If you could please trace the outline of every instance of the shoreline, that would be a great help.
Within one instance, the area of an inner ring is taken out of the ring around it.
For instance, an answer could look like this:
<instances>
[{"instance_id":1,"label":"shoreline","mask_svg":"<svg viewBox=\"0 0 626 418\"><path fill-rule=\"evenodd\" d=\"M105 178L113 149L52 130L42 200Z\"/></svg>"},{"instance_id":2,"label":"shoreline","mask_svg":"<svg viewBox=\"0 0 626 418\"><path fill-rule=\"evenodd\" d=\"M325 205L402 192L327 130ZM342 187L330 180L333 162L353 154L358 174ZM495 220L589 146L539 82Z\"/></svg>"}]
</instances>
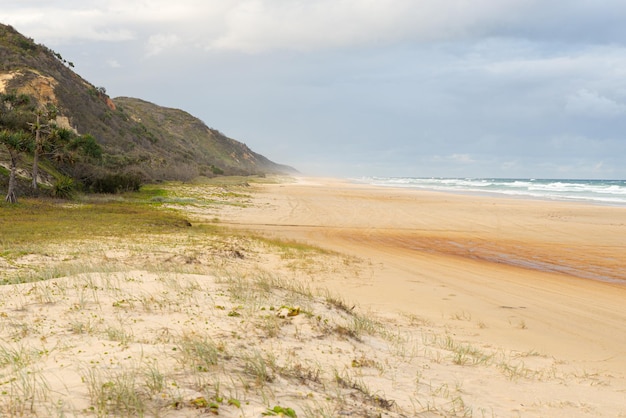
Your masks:
<instances>
[{"instance_id":1,"label":"shoreline","mask_svg":"<svg viewBox=\"0 0 626 418\"><path fill-rule=\"evenodd\" d=\"M482 197L350 183L342 179L300 178L294 182L259 186L257 210L249 208L234 216L230 225L286 239L297 240L364 259L372 265L371 277L365 279L349 278L341 282L325 284L349 298L377 310L402 311L436 320L457 315L468 315L490 325L477 332L474 325L461 331L477 341L485 338L492 343L518 350L539 350L587 367L602 364L626 378L626 361L620 359L626 352L626 333L621 331L626 318L623 302L626 298L626 275L620 264L626 255L622 237L626 235L626 210L615 207L564 202ZM488 260L487 255L496 252L515 255L534 262L548 261L586 271L605 269L619 282L613 283L576 277L562 272L548 272ZM511 331L518 326L521 332Z\"/></svg>"},{"instance_id":2,"label":"shoreline","mask_svg":"<svg viewBox=\"0 0 626 418\"><path fill-rule=\"evenodd\" d=\"M626 208L626 201L617 202L606 200L588 198L549 196L542 196L538 194L522 193L509 193L502 191L476 190L468 189L467 190L441 187L435 187L421 186L406 184L380 184L357 178L344 178L343 180L356 184L370 185L377 187L400 189L440 193L444 193L473 196L479 196L493 198L501 198L517 200L520 199L535 200L543 202L559 202L579 204L585 204L614 207ZM562 181L594 181L596 180L573 179L500 179L496 178L482 179L477 178L472 180L524 180L531 181L536 180L561 182ZM597 180L600 181L617 181L622 182L625 180ZM418 179L429 179L427 178L415 178ZM398 177L399 180L404 177ZM453 180L458 178L449 178ZM444 178L440 180L448 180Z\"/></svg>"},{"instance_id":3,"label":"shoreline","mask_svg":"<svg viewBox=\"0 0 626 418\"><path fill-rule=\"evenodd\" d=\"M573 208L578 207L578 211L597 208L623 209L626 215L626 206L614 204L605 204L600 202L565 200L516 195L512 196L495 192L439 190L416 187L410 187L387 185L380 185L354 181L354 179L319 177L295 177L295 184L313 186L335 185L342 187L353 185L366 189L371 188L381 194L386 190L393 194L414 193L416 197L422 194L426 196L438 196L442 202L453 196L461 199L466 198L470 201L474 198L483 201L487 204L499 202L503 205L509 204L532 205L555 205L556 210L566 210L569 205ZM619 285L626 285L626 274L618 264L604 270L601 265L598 272L588 272L563 263L542 261L517 257L512 253L492 251L484 255L474 255L474 258L481 259L488 262L508 265L541 272L561 274L584 279ZM462 248L464 244L451 241L451 246ZM624 227L626 220L626 216L623 221L616 226ZM626 257L626 245L623 250ZM279 222L274 226L280 226ZM304 226L302 225L289 225L293 226Z\"/></svg>"}]
</instances>

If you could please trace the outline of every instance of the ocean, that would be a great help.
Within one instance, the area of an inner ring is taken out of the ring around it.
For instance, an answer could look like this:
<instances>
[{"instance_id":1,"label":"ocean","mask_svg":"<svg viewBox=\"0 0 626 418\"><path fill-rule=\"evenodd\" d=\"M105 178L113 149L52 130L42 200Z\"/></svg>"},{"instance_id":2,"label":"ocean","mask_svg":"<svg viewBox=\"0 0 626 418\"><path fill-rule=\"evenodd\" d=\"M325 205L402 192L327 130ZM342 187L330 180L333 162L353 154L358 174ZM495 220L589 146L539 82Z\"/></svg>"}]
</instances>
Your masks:
<instances>
[{"instance_id":1,"label":"ocean","mask_svg":"<svg viewBox=\"0 0 626 418\"><path fill-rule=\"evenodd\" d=\"M562 179L510 179L488 178L423 178L401 177L362 177L354 180L359 182L382 186L409 188L460 193L476 193L489 195L552 200L584 202L607 205L626 206L626 180L584 180Z\"/></svg>"}]
</instances>

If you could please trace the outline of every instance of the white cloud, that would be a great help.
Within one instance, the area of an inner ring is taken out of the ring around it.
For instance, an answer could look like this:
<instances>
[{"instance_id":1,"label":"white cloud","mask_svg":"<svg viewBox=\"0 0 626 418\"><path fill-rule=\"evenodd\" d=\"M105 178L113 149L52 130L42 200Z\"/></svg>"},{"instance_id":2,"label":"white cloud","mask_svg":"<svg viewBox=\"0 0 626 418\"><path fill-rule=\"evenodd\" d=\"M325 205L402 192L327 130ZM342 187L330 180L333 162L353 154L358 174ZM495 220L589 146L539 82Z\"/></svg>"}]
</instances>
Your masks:
<instances>
[{"instance_id":1,"label":"white cloud","mask_svg":"<svg viewBox=\"0 0 626 418\"><path fill-rule=\"evenodd\" d=\"M552 173L553 177L564 178L575 178L592 179L596 178L601 179L609 179L614 178L617 172L616 167L610 166L603 161L580 159L571 159L566 162L558 163L554 163L542 162L537 164L536 171Z\"/></svg>"},{"instance_id":2,"label":"white cloud","mask_svg":"<svg viewBox=\"0 0 626 418\"><path fill-rule=\"evenodd\" d=\"M611 118L626 115L626 105L615 101L601 95L598 92L582 89L567 98L565 108L566 112L575 116L603 118Z\"/></svg>"},{"instance_id":3,"label":"white cloud","mask_svg":"<svg viewBox=\"0 0 626 418\"><path fill-rule=\"evenodd\" d=\"M146 52L147 56L153 56L159 54L165 50L170 49L175 47L180 44L180 39L177 35L173 34L158 34L150 36L148 40L146 48Z\"/></svg>"},{"instance_id":4,"label":"white cloud","mask_svg":"<svg viewBox=\"0 0 626 418\"><path fill-rule=\"evenodd\" d=\"M518 37L526 39L538 36L548 39L567 36L572 38L589 39L601 32L615 43L620 41L620 16L626 16L626 7L622 0L606 0L603 7L590 0L554 0L548 4L538 0L230 0L134 0L62 0L56 1L23 0L3 3L0 13L0 22L11 24L43 42L66 42L84 39L91 40L120 41L148 38L159 33L175 33L184 41L194 43L201 41L206 49L254 52L278 49L304 50L411 42L422 42L484 37ZM604 10L611 10L609 18Z\"/></svg>"},{"instance_id":5,"label":"white cloud","mask_svg":"<svg viewBox=\"0 0 626 418\"><path fill-rule=\"evenodd\" d=\"M95 7L90 7L88 3L69 7L63 3L54 5L46 4L39 7L29 5L36 2L26 1L11 5L6 9L0 11L0 22L12 25L27 36L33 37L38 42L55 44L66 42L70 40L109 41L117 42L135 39L134 28L121 26L115 22L116 11L108 9L102 9Z\"/></svg>"},{"instance_id":6,"label":"white cloud","mask_svg":"<svg viewBox=\"0 0 626 418\"><path fill-rule=\"evenodd\" d=\"M223 11L224 29L218 36L209 38L206 45L210 49L219 49L255 52L278 48L282 49L305 50L410 41L424 41L450 39L476 31L482 31L481 25L504 18L524 4L521 0L510 0L506 2L498 2L490 0L476 0L472 2L453 0L423 0L418 3L412 0L388 0L384 1L364 0L271 1L253 0L241 0L230 4L234 6Z\"/></svg>"},{"instance_id":7,"label":"white cloud","mask_svg":"<svg viewBox=\"0 0 626 418\"><path fill-rule=\"evenodd\" d=\"M468 154L464 154L454 153L454 154L443 156L433 156L432 160L435 162L446 162L466 164L472 164L477 162L472 156Z\"/></svg>"},{"instance_id":8,"label":"white cloud","mask_svg":"<svg viewBox=\"0 0 626 418\"><path fill-rule=\"evenodd\" d=\"M546 52L538 49L539 45L526 45L523 49L517 45L517 50L512 57L507 57L509 49L516 49L516 42L502 41L497 43L486 41L487 45L491 47L490 51L491 56L482 57L482 61L478 61L478 66L482 67L488 73L495 76L517 78L551 78L567 76L582 76L590 74L601 74L603 78L610 78L614 79L626 77L626 48L615 45L603 46L583 46L573 51L566 49Z\"/></svg>"},{"instance_id":9,"label":"white cloud","mask_svg":"<svg viewBox=\"0 0 626 418\"><path fill-rule=\"evenodd\" d=\"M103 0L99 1L65 1L51 2L27 1L15 2L0 12L0 21L16 25L21 30L47 41L52 38L59 40L81 39L118 41L131 39L141 32L147 37L162 32L175 32L187 41L204 40L206 49L246 51L263 51L275 49L306 50L394 42L449 39L473 33L482 33L495 25L501 25L527 8L528 2L523 0L475 0L470 2L465 0L330 0L229 0L180 0L176 2L162 0L144 1Z\"/></svg>"}]
</instances>

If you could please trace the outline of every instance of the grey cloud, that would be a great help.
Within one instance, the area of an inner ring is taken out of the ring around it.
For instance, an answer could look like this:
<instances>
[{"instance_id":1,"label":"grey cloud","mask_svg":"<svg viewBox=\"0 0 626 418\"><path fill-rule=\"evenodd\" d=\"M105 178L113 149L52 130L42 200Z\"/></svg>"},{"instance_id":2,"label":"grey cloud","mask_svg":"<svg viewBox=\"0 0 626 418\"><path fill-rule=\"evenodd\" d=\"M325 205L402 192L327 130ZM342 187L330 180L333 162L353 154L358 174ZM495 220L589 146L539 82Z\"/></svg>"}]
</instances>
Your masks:
<instances>
[{"instance_id":1,"label":"grey cloud","mask_svg":"<svg viewBox=\"0 0 626 418\"><path fill-rule=\"evenodd\" d=\"M622 116L626 116L626 105L610 99L601 95L596 92L585 89L581 89L575 94L568 98L565 108L569 113L579 117L589 117L610 118Z\"/></svg>"}]
</instances>

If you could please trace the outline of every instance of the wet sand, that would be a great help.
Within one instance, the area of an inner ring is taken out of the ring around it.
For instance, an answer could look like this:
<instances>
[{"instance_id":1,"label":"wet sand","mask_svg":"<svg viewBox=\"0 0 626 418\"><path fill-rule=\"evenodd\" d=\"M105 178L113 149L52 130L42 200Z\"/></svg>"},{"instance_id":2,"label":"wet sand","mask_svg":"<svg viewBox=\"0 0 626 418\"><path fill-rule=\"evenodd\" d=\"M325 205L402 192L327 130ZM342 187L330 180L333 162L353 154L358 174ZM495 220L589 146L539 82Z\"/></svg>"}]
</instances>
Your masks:
<instances>
[{"instance_id":1,"label":"wet sand","mask_svg":"<svg viewBox=\"0 0 626 418\"><path fill-rule=\"evenodd\" d=\"M255 195L255 205L228 216L231 225L259 231L269 235L302 241L366 260L371 266L367 277L345 277L322 284L356 302L380 311L403 311L429 320L448 323L451 333L465 340L520 351L534 351L570 362L582 370L597 370L626 378L626 208L557 202L485 197L376 187L332 179L307 178L291 183L262 185Z\"/></svg>"}]
</instances>

